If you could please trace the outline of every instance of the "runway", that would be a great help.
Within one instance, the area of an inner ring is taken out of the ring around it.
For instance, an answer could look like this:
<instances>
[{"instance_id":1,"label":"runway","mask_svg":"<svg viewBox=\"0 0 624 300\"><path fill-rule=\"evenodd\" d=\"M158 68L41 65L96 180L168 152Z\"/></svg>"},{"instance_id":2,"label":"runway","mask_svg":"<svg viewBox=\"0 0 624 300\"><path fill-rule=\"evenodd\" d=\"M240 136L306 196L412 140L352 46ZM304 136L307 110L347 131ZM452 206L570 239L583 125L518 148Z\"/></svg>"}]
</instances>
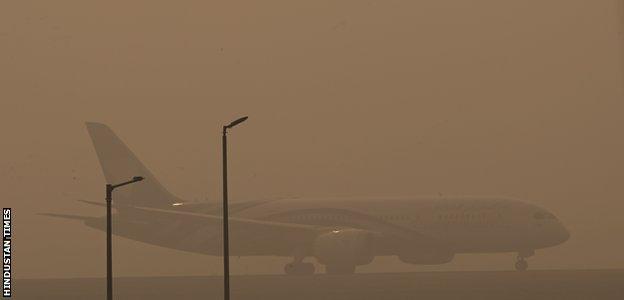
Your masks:
<instances>
[{"instance_id":1,"label":"runway","mask_svg":"<svg viewBox=\"0 0 624 300\"><path fill-rule=\"evenodd\" d=\"M275 275L231 276L232 299L463 299L624 299L624 270L539 271L515 272L486 271L480 272L426 272L404 273L358 274L349 276L329 275L319 275L303 277ZM222 299L222 277L128 277L115 279L115 299ZM33 279L17 280L14 285L14 299L103 299L105 295L105 280L101 278L83 278L81 279Z\"/></svg>"}]
</instances>

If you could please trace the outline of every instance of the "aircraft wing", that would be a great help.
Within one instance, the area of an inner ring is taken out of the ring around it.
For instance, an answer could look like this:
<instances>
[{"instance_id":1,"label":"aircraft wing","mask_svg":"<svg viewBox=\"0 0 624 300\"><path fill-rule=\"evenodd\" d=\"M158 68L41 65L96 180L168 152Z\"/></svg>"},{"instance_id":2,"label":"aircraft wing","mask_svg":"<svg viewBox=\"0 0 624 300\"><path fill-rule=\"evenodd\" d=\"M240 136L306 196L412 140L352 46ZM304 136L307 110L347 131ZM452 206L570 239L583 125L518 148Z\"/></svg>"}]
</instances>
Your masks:
<instances>
[{"instance_id":1,"label":"aircraft wing","mask_svg":"<svg viewBox=\"0 0 624 300\"><path fill-rule=\"evenodd\" d=\"M244 253L246 248L252 253L259 251L276 254L290 255L296 247L312 248L314 241L319 235L338 229L344 229L348 227L334 227L256 220L233 217L229 217L229 223L230 241L233 248L239 248ZM132 207L133 213L136 217L143 216L153 220L155 219L170 225L164 230L168 231L173 230L179 235L184 235L194 233L190 239L196 240L211 237L216 240L220 240L221 235L222 217L214 215L143 207ZM442 245L439 241L411 230L397 230L398 228L382 228L378 230L360 229L371 232L381 244L389 245L394 244L399 245L407 240L424 245Z\"/></svg>"},{"instance_id":2,"label":"aircraft wing","mask_svg":"<svg viewBox=\"0 0 624 300\"><path fill-rule=\"evenodd\" d=\"M309 247L317 236L335 229L322 226L307 225L254 220L234 217L229 217L229 223L230 241L234 249L240 244L247 248L288 255L298 246ZM204 232L194 236L198 239L211 237L213 238L221 236L222 217L213 215L143 207L133 207L131 214L137 217L159 220L160 224L168 224L175 229L178 235L183 235L193 232Z\"/></svg>"}]
</instances>

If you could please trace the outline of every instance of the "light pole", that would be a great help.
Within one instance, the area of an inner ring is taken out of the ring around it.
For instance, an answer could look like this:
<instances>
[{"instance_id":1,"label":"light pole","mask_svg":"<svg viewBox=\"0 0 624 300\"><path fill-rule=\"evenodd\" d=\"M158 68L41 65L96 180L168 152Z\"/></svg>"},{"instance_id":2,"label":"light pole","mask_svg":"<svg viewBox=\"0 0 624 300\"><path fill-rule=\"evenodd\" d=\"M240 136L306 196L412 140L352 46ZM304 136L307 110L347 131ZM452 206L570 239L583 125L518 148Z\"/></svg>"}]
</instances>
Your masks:
<instances>
[{"instance_id":1,"label":"light pole","mask_svg":"<svg viewBox=\"0 0 624 300\"><path fill-rule=\"evenodd\" d=\"M113 300L112 291L112 218L111 214L112 206L112 193L114 189L119 187L140 181L144 179L143 177L139 176L134 176L131 180L118 184L106 184L106 194L107 216L107 241L106 239L107 247L107 300Z\"/></svg>"},{"instance_id":2,"label":"light pole","mask_svg":"<svg viewBox=\"0 0 624 300\"><path fill-rule=\"evenodd\" d=\"M228 125L223 126L222 140L223 160L223 256L224 278L224 300L230 300L229 277L229 250L228 227L228 201L227 178L227 130L247 120L247 116L240 118L233 121Z\"/></svg>"}]
</instances>

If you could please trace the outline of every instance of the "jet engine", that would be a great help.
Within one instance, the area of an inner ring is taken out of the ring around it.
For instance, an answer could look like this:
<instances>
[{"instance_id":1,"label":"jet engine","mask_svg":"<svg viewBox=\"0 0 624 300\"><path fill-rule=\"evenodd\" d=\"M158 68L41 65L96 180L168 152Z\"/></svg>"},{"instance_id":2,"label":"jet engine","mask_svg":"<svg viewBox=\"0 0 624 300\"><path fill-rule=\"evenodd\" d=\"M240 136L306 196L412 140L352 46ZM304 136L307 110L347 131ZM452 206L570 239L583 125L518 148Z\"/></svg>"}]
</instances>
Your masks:
<instances>
[{"instance_id":1,"label":"jet engine","mask_svg":"<svg viewBox=\"0 0 624 300\"><path fill-rule=\"evenodd\" d=\"M336 264L365 265L373 261L375 255L374 246L374 237L372 233L366 230L350 229L336 230L323 234L317 237L314 243L314 255L321 264L331 265Z\"/></svg>"}]
</instances>

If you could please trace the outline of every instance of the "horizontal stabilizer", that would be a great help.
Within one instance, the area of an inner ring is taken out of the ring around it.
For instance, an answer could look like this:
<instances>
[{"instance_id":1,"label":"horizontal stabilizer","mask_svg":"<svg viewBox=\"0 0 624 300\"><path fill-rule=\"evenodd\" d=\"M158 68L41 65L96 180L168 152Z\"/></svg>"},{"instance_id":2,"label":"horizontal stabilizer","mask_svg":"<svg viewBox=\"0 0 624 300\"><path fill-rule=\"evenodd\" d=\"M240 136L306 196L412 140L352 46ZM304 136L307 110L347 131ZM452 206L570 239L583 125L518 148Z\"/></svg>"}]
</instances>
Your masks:
<instances>
[{"instance_id":1,"label":"horizontal stabilizer","mask_svg":"<svg viewBox=\"0 0 624 300\"><path fill-rule=\"evenodd\" d=\"M106 207L106 203L101 202L97 202L93 201L85 200L80 199L79 202L82 202L88 204L102 207ZM112 207L116 207L116 206L113 202Z\"/></svg>"},{"instance_id":2,"label":"horizontal stabilizer","mask_svg":"<svg viewBox=\"0 0 624 300\"><path fill-rule=\"evenodd\" d=\"M47 216L52 217L67 219L78 220L85 221L95 219L95 217L86 216L74 215L67 214L47 213L39 213L39 215Z\"/></svg>"}]
</instances>

